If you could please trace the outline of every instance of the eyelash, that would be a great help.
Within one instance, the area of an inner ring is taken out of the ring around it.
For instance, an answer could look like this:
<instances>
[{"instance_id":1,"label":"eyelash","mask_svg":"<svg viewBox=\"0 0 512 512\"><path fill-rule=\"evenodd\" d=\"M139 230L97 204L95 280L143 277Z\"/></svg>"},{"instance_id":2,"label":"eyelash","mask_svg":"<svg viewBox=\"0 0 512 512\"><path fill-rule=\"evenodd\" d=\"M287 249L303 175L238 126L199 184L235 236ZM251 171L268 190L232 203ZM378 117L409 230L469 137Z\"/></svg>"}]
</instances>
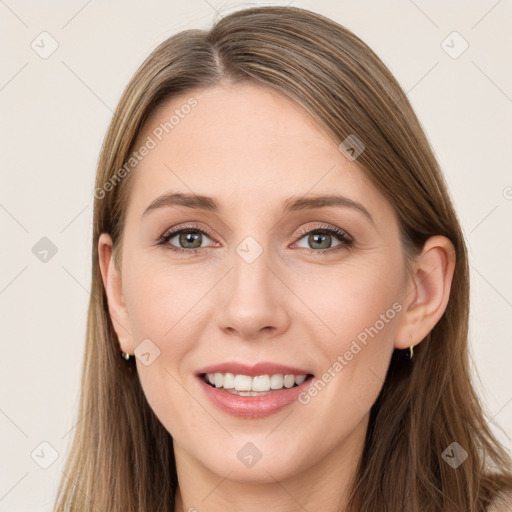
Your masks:
<instances>
[{"instance_id":1,"label":"eyelash","mask_svg":"<svg viewBox=\"0 0 512 512\"><path fill-rule=\"evenodd\" d=\"M296 242L305 237L305 235L319 231L323 234L335 235L341 243L337 246L333 248L316 250L314 249L309 249L309 254L322 255L326 253L333 253L343 249L352 247L354 242L352 238L344 231L338 228L325 225L317 225L312 228L300 230ZM168 243L170 239L184 231L192 230L206 234L209 238L214 239L212 235L208 230L192 225L186 225L172 231L168 231L159 237L157 244L164 246L173 251L181 253L186 253L191 256L206 248L201 248L187 249L174 246Z\"/></svg>"}]
</instances>

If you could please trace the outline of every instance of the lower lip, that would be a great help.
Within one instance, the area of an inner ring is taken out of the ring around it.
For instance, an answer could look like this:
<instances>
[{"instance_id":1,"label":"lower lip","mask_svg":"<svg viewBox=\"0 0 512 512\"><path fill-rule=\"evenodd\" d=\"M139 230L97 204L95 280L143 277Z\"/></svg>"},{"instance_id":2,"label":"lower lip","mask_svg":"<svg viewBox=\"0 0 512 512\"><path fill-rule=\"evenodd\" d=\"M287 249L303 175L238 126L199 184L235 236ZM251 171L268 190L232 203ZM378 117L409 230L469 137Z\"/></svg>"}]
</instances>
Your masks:
<instances>
[{"instance_id":1,"label":"lower lip","mask_svg":"<svg viewBox=\"0 0 512 512\"><path fill-rule=\"evenodd\" d=\"M230 393L221 388L215 388L207 384L201 376L197 376L205 393L212 403L221 410L237 417L254 418L262 418L271 415L275 413L296 401L299 395L308 387L312 380L312 377L308 377L301 385L286 389L286 388L269 394L257 396L242 396Z\"/></svg>"}]
</instances>

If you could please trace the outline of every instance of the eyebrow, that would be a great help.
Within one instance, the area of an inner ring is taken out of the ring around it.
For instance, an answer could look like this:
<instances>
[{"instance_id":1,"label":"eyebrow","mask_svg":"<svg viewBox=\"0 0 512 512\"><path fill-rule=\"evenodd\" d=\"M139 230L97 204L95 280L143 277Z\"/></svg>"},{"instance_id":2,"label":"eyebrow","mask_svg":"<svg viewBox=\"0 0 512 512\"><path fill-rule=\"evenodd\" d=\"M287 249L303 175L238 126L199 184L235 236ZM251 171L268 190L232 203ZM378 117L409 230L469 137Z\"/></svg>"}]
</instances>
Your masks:
<instances>
[{"instance_id":1,"label":"eyebrow","mask_svg":"<svg viewBox=\"0 0 512 512\"><path fill-rule=\"evenodd\" d=\"M318 196L302 197L296 199L292 196L283 202L283 213L321 208L326 207L336 207L351 208L356 210L363 214L374 224L374 220L369 212L362 204L344 196L338 195L316 195ZM187 193L168 193L160 196L153 200L143 212L142 217L155 210L164 207L183 206L189 208L215 212L221 211L219 203L215 198L203 195Z\"/></svg>"}]
</instances>

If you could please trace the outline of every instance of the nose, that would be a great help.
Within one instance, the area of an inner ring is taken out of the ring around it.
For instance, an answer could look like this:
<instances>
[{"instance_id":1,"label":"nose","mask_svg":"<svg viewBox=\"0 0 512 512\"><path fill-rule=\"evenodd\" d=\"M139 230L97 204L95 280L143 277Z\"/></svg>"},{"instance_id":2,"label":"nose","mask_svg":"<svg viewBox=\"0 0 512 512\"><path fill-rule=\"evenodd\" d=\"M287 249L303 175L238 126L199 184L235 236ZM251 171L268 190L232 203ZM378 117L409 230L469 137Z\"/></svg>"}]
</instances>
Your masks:
<instances>
[{"instance_id":1,"label":"nose","mask_svg":"<svg viewBox=\"0 0 512 512\"><path fill-rule=\"evenodd\" d=\"M248 262L235 251L233 255L231 268L217 291L216 301L218 309L218 323L220 328L228 334L237 336L244 340L254 340L278 336L287 330L290 322L289 312L292 306L287 304L290 299L291 292L284 283L285 279L279 275L267 256L267 252L263 251L255 261Z\"/></svg>"}]
</instances>

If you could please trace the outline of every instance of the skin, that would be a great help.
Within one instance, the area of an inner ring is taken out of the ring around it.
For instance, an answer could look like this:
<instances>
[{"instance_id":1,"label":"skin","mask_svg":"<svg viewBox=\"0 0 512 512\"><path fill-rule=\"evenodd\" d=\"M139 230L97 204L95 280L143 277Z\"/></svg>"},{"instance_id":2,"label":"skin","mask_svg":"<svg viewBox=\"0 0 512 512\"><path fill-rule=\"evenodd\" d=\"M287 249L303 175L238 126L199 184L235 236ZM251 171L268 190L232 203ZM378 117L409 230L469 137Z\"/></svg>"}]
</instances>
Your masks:
<instances>
[{"instance_id":1,"label":"skin","mask_svg":"<svg viewBox=\"0 0 512 512\"><path fill-rule=\"evenodd\" d=\"M246 82L193 92L198 104L140 163L134 172L125 225L120 268L115 267L110 236L102 233L99 242L100 264L111 316L123 351L130 353L147 337L160 349L160 356L148 367L136 359L138 373L149 404L173 438L180 486L175 511L262 511L291 512L301 508L333 512L345 503L347 490L363 448L370 408L378 397L394 347L402 349L420 342L439 320L447 305L454 267L454 247L444 236L431 237L412 264L413 274L406 272L396 213L382 194L367 180L355 161L349 161L333 142L299 105L266 87ZM307 369L319 378L366 328L373 325L396 301L402 308L306 406L297 402L264 419L236 418L217 409L205 396L193 373L204 366L230 360L249 363L271 361ZM374 222L352 207L327 207L281 214L282 203L286 198L338 193L364 205ZM145 207L165 192L192 192L216 197L222 208L216 213L179 206L158 208L142 217ZM176 235L164 246L155 243L168 229L192 223L213 235L203 234L201 248L195 256L171 251L167 246L187 247ZM191 95L173 98L157 112L135 146L139 147L155 127L167 120ZM334 234L321 244L308 239L308 233L318 234L317 223L345 230L355 242L336 251L341 242ZM261 255L249 265L235 249L249 235L264 249ZM240 462L236 453L250 441L263 455L251 469ZM328 247L331 253L313 252Z\"/></svg>"}]
</instances>

